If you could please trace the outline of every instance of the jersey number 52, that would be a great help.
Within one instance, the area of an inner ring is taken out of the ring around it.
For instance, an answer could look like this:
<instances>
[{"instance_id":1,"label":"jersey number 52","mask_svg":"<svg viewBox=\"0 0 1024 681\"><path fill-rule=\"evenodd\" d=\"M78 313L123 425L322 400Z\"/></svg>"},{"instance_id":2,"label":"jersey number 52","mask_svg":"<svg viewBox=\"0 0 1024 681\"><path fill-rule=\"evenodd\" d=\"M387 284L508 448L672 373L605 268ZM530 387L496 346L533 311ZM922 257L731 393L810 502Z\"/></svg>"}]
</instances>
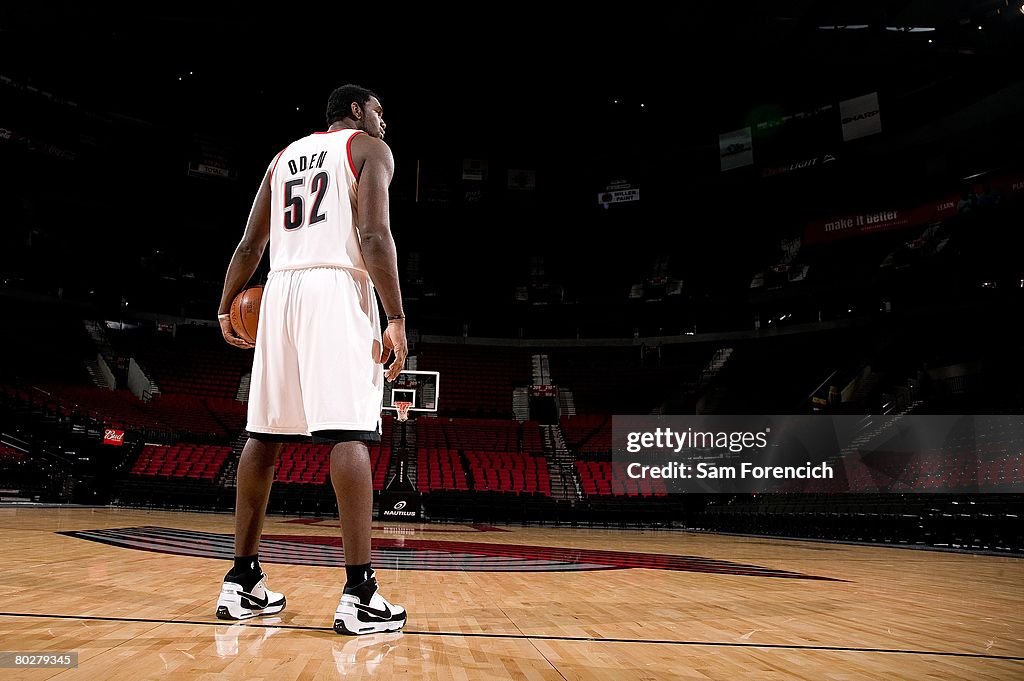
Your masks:
<instances>
[{"instance_id":1,"label":"jersey number 52","mask_svg":"<svg viewBox=\"0 0 1024 681\"><path fill-rule=\"evenodd\" d=\"M309 194L303 192L305 178L299 178L285 182L284 189L284 228L289 231L297 230L305 224L304 199L313 194L314 196L308 219L308 224L313 225L327 219L326 213L320 213L320 207L328 189L330 176L327 172L319 172L312 179L309 190Z\"/></svg>"}]
</instances>

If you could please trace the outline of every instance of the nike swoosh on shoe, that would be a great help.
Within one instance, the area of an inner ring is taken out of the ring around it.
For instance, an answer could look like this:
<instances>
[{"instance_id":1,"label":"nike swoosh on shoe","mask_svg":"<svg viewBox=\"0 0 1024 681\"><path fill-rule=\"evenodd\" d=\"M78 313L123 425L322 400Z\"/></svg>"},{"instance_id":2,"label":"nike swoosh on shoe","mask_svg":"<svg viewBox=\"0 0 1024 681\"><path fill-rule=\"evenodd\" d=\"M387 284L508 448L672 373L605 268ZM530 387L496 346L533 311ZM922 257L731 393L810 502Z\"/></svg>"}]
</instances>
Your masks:
<instances>
[{"instance_id":1,"label":"nike swoosh on shoe","mask_svg":"<svg viewBox=\"0 0 1024 681\"><path fill-rule=\"evenodd\" d=\"M389 620L393 614L391 610L386 605L383 610L379 610L360 604L354 604L357 609L369 615L385 620Z\"/></svg>"},{"instance_id":2,"label":"nike swoosh on shoe","mask_svg":"<svg viewBox=\"0 0 1024 681\"><path fill-rule=\"evenodd\" d=\"M263 599L259 599L252 594L241 591L238 591L239 595L243 597L252 603L256 609L265 609L269 604L269 596L265 595Z\"/></svg>"}]
</instances>

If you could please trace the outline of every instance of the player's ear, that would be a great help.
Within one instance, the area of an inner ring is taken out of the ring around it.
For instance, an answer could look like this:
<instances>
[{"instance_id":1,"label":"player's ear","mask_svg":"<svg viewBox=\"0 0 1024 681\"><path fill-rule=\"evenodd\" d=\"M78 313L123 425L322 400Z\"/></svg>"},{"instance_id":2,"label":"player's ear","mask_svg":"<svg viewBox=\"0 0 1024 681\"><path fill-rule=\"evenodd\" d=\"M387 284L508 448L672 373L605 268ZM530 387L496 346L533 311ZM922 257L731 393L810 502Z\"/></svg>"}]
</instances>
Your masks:
<instances>
[{"instance_id":1,"label":"player's ear","mask_svg":"<svg viewBox=\"0 0 1024 681\"><path fill-rule=\"evenodd\" d=\"M362 110L360 106L356 102L352 102L350 105L352 115L355 120L360 120L362 116Z\"/></svg>"}]
</instances>

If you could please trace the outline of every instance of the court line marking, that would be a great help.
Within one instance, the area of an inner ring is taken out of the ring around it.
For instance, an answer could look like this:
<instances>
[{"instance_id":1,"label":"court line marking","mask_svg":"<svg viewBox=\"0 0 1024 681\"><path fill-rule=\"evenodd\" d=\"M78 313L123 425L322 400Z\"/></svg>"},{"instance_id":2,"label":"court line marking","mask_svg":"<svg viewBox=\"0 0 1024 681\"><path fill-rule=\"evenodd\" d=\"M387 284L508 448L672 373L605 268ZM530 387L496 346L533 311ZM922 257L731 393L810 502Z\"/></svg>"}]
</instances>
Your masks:
<instances>
[{"instance_id":1,"label":"court line marking","mask_svg":"<svg viewBox=\"0 0 1024 681\"><path fill-rule=\"evenodd\" d=\"M687 641L656 639L599 638L548 635L510 634L498 634L478 632L456 632L401 630L404 635L422 636L541 640L598 643L624 643L742 648L799 650L837 652L860 652L970 658L1024 662L1024 656L1007 656L960 652L830 646L815 646L788 644L739 643L708 641ZM227 621L166 620L147 618L90 616L51 614L0 612L0 617L81 620L134 623L147 623L201 626L234 626ZM274 628L329 633L333 638L338 636L332 628L283 624L244 623L235 621L234 625L258 628Z\"/></svg>"}]
</instances>

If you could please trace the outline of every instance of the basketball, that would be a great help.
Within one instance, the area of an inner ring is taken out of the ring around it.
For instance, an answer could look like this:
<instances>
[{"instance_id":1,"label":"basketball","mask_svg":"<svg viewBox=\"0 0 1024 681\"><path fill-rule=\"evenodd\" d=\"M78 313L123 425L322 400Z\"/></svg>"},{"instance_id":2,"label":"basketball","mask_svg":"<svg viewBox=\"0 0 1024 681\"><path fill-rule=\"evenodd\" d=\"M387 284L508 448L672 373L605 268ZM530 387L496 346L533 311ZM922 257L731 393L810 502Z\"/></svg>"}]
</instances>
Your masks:
<instances>
[{"instance_id":1,"label":"basketball","mask_svg":"<svg viewBox=\"0 0 1024 681\"><path fill-rule=\"evenodd\" d=\"M230 313L230 319L233 329L238 336L244 340L254 343L257 331L263 288L262 284L244 289L233 298Z\"/></svg>"}]
</instances>

